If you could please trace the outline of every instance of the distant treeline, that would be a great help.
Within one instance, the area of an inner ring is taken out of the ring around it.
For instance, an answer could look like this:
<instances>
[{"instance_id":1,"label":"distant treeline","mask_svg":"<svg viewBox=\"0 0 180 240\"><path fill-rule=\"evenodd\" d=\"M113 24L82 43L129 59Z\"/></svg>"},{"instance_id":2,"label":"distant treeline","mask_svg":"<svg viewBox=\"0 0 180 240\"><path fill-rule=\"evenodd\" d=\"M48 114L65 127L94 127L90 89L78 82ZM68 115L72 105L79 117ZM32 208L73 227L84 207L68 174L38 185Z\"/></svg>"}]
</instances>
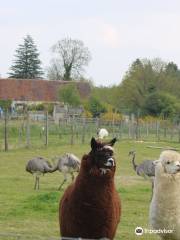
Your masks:
<instances>
[{"instance_id":1,"label":"distant treeline","mask_svg":"<svg viewBox=\"0 0 180 240\"><path fill-rule=\"evenodd\" d=\"M131 65L123 78L122 82L118 85L109 87L93 87L92 97L99 101L103 106L103 111L107 111L110 109L115 112L119 112L125 114L134 114L135 116L142 117L150 115L151 116L166 119L172 119L179 122L180 116L180 70L177 65L173 62L165 62L160 59L155 59L151 60L145 59L136 59Z\"/></svg>"}]
</instances>

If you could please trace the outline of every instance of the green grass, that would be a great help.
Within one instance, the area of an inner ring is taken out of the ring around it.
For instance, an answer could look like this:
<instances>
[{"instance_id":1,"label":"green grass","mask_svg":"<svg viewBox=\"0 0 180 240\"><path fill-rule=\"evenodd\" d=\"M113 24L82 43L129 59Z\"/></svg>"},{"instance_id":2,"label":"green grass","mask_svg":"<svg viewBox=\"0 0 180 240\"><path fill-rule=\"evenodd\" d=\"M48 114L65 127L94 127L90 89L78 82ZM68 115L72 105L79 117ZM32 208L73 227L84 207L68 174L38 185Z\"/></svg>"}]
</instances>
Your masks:
<instances>
[{"instance_id":1,"label":"green grass","mask_svg":"<svg viewBox=\"0 0 180 240\"><path fill-rule=\"evenodd\" d=\"M58 216L58 209L59 201L64 191L56 191L63 178L59 172L44 175L40 181L40 191L33 191L34 181L33 176L25 171L25 165L28 160L35 156L42 156L49 158L55 155L60 155L66 152L72 152L80 157L89 151L89 145L82 145L78 144L73 146L67 145L57 145L46 148L32 149L18 149L7 152L0 151L0 239L4 240L27 239L58 239L59 235ZM152 235L145 235L141 237L137 237L134 233L134 229L138 226L148 228L148 214L151 195L151 184L136 175L133 170L128 155L129 150L136 149L137 153L137 161L139 162L146 158L150 158L154 159L158 157L160 150L147 148L150 143L132 142L123 141L117 143L115 148L117 164L117 169L115 181L117 189L121 197L122 205L122 211L121 222L118 228L116 238L118 240L129 240L144 239L155 240L159 237ZM167 143L158 143L159 146L166 146ZM167 144L172 146L177 147L177 144Z\"/></svg>"}]
</instances>

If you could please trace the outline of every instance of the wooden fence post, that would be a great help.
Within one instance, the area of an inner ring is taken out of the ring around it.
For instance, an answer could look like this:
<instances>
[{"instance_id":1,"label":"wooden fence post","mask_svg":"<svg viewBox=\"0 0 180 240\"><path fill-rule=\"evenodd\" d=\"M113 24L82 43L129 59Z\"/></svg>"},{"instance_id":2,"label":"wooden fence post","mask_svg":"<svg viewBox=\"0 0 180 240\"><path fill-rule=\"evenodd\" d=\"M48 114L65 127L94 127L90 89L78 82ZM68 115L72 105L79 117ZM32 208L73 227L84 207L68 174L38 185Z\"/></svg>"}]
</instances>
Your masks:
<instances>
[{"instance_id":1,"label":"wooden fence post","mask_svg":"<svg viewBox=\"0 0 180 240\"><path fill-rule=\"evenodd\" d=\"M97 131L100 127L100 118L97 117L96 120L96 133Z\"/></svg>"},{"instance_id":2,"label":"wooden fence post","mask_svg":"<svg viewBox=\"0 0 180 240\"><path fill-rule=\"evenodd\" d=\"M115 136L115 124L114 113L113 113L112 126L112 132L114 138Z\"/></svg>"},{"instance_id":3,"label":"wooden fence post","mask_svg":"<svg viewBox=\"0 0 180 240\"><path fill-rule=\"evenodd\" d=\"M178 141L180 144L180 123L178 126Z\"/></svg>"},{"instance_id":4,"label":"wooden fence post","mask_svg":"<svg viewBox=\"0 0 180 240\"><path fill-rule=\"evenodd\" d=\"M72 119L71 126L71 137L70 144L73 145L74 143L74 123Z\"/></svg>"},{"instance_id":5,"label":"wooden fence post","mask_svg":"<svg viewBox=\"0 0 180 240\"><path fill-rule=\"evenodd\" d=\"M46 119L45 130L45 146L48 146L48 132L49 134L48 126L49 128L48 123L48 111L46 111L46 116L45 121Z\"/></svg>"},{"instance_id":6,"label":"wooden fence post","mask_svg":"<svg viewBox=\"0 0 180 240\"><path fill-rule=\"evenodd\" d=\"M131 114L131 120L132 134L132 139L135 139L136 133L136 124L135 115L133 114Z\"/></svg>"},{"instance_id":7,"label":"wooden fence post","mask_svg":"<svg viewBox=\"0 0 180 240\"><path fill-rule=\"evenodd\" d=\"M160 134L159 132L160 122L158 121L156 121L156 137L159 142L160 138Z\"/></svg>"},{"instance_id":8,"label":"wooden fence post","mask_svg":"<svg viewBox=\"0 0 180 240\"><path fill-rule=\"evenodd\" d=\"M149 124L150 123L146 122L146 136L148 139L149 135Z\"/></svg>"},{"instance_id":9,"label":"wooden fence post","mask_svg":"<svg viewBox=\"0 0 180 240\"><path fill-rule=\"evenodd\" d=\"M21 145L22 141L22 130L21 125L18 129L18 143L20 143Z\"/></svg>"},{"instance_id":10,"label":"wooden fence post","mask_svg":"<svg viewBox=\"0 0 180 240\"><path fill-rule=\"evenodd\" d=\"M27 110L26 116L27 120L26 118L26 147L29 148L30 146L30 128L29 117L29 113Z\"/></svg>"},{"instance_id":11,"label":"wooden fence post","mask_svg":"<svg viewBox=\"0 0 180 240\"><path fill-rule=\"evenodd\" d=\"M135 133L135 137L137 141L139 138L139 118L137 115L136 122Z\"/></svg>"},{"instance_id":12,"label":"wooden fence post","mask_svg":"<svg viewBox=\"0 0 180 240\"><path fill-rule=\"evenodd\" d=\"M174 132L175 128L173 124L172 123L172 127L169 129L171 129L170 133L170 137L171 141L173 140L174 136Z\"/></svg>"},{"instance_id":13,"label":"wooden fence post","mask_svg":"<svg viewBox=\"0 0 180 240\"><path fill-rule=\"evenodd\" d=\"M165 122L164 131L164 137L166 140L167 136L167 129L166 124Z\"/></svg>"},{"instance_id":14,"label":"wooden fence post","mask_svg":"<svg viewBox=\"0 0 180 240\"><path fill-rule=\"evenodd\" d=\"M131 139L132 137L132 121L130 117L127 123L128 129L128 139Z\"/></svg>"},{"instance_id":15,"label":"wooden fence post","mask_svg":"<svg viewBox=\"0 0 180 240\"><path fill-rule=\"evenodd\" d=\"M59 117L58 126L58 135L60 140L62 136L61 135L61 123L62 123L60 119Z\"/></svg>"},{"instance_id":16,"label":"wooden fence post","mask_svg":"<svg viewBox=\"0 0 180 240\"><path fill-rule=\"evenodd\" d=\"M5 151L8 151L8 132L7 128L8 114L8 110L5 110L4 115L5 113L4 120L4 137Z\"/></svg>"},{"instance_id":17,"label":"wooden fence post","mask_svg":"<svg viewBox=\"0 0 180 240\"><path fill-rule=\"evenodd\" d=\"M82 133L82 144L86 143L85 142L85 134L86 124L86 120L84 116L83 120Z\"/></svg>"}]
</instances>

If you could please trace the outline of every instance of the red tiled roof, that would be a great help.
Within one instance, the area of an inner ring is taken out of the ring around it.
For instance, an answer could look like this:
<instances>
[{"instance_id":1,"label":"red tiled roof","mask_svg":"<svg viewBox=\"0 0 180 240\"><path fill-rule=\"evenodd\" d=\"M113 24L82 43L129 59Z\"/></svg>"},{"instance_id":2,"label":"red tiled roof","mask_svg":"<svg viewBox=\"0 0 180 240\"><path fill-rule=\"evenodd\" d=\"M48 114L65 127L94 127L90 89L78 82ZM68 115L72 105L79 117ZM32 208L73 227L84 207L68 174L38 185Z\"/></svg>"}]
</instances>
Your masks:
<instances>
[{"instance_id":1,"label":"red tiled roof","mask_svg":"<svg viewBox=\"0 0 180 240\"><path fill-rule=\"evenodd\" d=\"M59 90L62 85L70 83L71 82L63 81L53 81L38 79L12 79L8 78L6 79L0 79L0 99L4 99L5 100L9 99L13 100L34 101L44 101L53 102L58 101ZM88 83L84 82L76 82L79 92L82 97L88 97L90 94L90 87Z\"/></svg>"}]
</instances>

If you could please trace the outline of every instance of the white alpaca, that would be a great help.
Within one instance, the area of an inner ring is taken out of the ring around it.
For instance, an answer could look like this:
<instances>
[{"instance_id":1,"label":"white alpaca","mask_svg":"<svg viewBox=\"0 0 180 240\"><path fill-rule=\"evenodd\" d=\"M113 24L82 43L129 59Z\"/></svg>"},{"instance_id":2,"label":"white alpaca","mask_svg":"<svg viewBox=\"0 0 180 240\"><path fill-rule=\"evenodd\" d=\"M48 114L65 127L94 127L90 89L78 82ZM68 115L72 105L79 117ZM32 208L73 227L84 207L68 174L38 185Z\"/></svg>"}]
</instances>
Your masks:
<instances>
[{"instance_id":1,"label":"white alpaca","mask_svg":"<svg viewBox=\"0 0 180 240\"><path fill-rule=\"evenodd\" d=\"M153 229L160 230L158 229L174 230L170 233L158 233L163 240L180 240L180 154L174 151L168 150L161 153L159 160L155 161L156 166L155 169L155 179L154 184L153 197L150 206L150 223Z\"/></svg>"}]
</instances>

